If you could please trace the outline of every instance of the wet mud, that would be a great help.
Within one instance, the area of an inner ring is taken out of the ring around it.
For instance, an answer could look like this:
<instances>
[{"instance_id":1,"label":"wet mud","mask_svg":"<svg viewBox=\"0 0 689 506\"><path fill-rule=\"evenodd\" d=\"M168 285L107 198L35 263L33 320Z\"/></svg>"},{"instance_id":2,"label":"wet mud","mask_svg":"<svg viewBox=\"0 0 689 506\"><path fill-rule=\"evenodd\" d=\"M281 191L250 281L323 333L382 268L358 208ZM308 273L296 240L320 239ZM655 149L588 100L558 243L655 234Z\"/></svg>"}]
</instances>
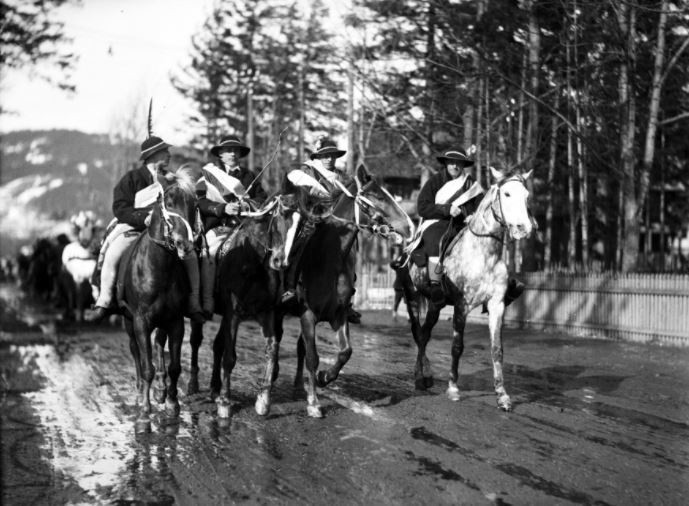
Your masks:
<instances>
[{"instance_id":1,"label":"wet mud","mask_svg":"<svg viewBox=\"0 0 689 506\"><path fill-rule=\"evenodd\" d=\"M468 326L465 350L460 366L461 401L452 403L445 394L450 362L450 325L440 321L427 352L435 375L435 386L424 392L414 390L413 371L416 351L406 322L390 320L388 312L365 313L362 326L352 326L353 356L333 385L319 390L324 419L308 418L304 390L293 388L298 322L288 319L280 353L280 375L273 392L271 414L260 418L253 407L263 369L264 341L256 324L242 324L233 382L231 418L219 419L208 389L213 340L220 320L206 324L200 356L200 394L185 395L189 372L189 347L185 342L180 390L181 414L172 418L156 403L149 429L136 433L135 373L125 332L118 326L62 325L49 312L0 288L0 382L2 389L2 504L408 504L684 504L689 487L689 350L666 348L513 330L505 330L505 385L515 407L509 414L497 410L486 327ZM318 325L321 368L333 363L338 344L327 326Z\"/></svg>"}]
</instances>

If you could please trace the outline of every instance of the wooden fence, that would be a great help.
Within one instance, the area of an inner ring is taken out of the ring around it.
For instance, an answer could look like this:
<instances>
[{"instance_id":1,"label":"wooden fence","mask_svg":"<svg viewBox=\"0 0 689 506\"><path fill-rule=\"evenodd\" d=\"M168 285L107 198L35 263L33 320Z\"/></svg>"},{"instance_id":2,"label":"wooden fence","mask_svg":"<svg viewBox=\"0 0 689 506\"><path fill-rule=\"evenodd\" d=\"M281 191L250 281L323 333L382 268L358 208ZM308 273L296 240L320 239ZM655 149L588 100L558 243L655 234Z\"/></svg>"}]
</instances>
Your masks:
<instances>
[{"instance_id":1,"label":"wooden fence","mask_svg":"<svg viewBox=\"0 0 689 506\"><path fill-rule=\"evenodd\" d=\"M523 328L560 330L580 336L603 337L649 343L667 344L677 346L689 346L689 276L677 274L616 274L606 273L583 275L579 274L534 272L520 274L516 276L528 285L523 295L505 311L505 325ZM388 268L381 272L366 266L359 277L355 299L355 307L366 309L392 309L394 297L393 283L395 274ZM470 314L469 319L475 321L486 321L478 308ZM450 317L453 309L445 307L440 317ZM402 302L400 313L407 313Z\"/></svg>"}]
</instances>

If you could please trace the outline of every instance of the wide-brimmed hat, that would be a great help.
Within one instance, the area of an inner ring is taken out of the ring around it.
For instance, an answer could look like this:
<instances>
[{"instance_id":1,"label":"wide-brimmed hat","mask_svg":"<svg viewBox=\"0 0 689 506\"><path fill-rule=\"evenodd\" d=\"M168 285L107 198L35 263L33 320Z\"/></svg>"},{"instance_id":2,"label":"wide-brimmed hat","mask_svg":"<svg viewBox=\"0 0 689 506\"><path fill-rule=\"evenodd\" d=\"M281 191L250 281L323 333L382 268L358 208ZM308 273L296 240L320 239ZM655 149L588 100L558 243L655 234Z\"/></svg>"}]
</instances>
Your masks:
<instances>
[{"instance_id":1,"label":"wide-brimmed hat","mask_svg":"<svg viewBox=\"0 0 689 506\"><path fill-rule=\"evenodd\" d=\"M441 156L437 156L438 161L444 164L450 161L457 162L460 164L467 166L472 165L475 163L473 159L469 157L464 149L460 147L457 147L446 150Z\"/></svg>"},{"instance_id":2,"label":"wide-brimmed hat","mask_svg":"<svg viewBox=\"0 0 689 506\"><path fill-rule=\"evenodd\" d=\"M242 144L237 136L229 135L221 138L220 143L212 147L210 151L214 156L219 157L219 150L222 148L236 148L240 150L239 156L240 158L245 157L249 153L251 149L247 146Z\"/></svg>"},{"instance_id":3,"label":"wide-brimmed hat","mask_svg":"<svg viewBox=\"0 0 689 506\"><path fill-rule=\"evenodd\" d=\"M310 156L310 159L313 160L320 156L325 155L334 154L336 158L341 157L346 154L346 151L338 149L336 143L330 139L326 137L321 137L315 142L314 149Z\"/></svg>"},{"instance_id":4,"label":"wide-brimmed hat","mask_svg":"<svg viewBox=\"0 0 689 506\"><path fill-rule=\"evenodd\" d=\"M141 151L140 160L144 161L151 156L156 153L161 151L166 150L172 146L168 144L159 137L155 136L149 136L141 145Z\"/></svg>"}]
</instances>

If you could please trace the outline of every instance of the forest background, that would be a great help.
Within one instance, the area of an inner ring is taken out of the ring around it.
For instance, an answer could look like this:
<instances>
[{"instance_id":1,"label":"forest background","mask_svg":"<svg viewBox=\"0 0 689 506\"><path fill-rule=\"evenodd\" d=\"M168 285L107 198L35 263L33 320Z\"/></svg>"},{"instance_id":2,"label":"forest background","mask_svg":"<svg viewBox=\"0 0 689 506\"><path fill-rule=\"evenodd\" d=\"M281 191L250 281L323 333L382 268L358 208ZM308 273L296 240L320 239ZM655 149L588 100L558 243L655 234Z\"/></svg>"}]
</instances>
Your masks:
<instances>
[{"instance_id":1,"label":"forest background","mask_svg":"<svg viewBox=\"0 0 689 506\"><path fill-rule=\"evenodd\" d=\"M618 270L622 271L686 269L676 246L689 227L689 145L687 138L689 111L689 2L662 0L352 0L337 21L324 1L237 0L215 3L202 29L194 37L189 63L171 76L171 82L197 111L188 120L197 133L187 146L188 157L202 159L222 134L236 133L253 147L247 164L262 174L264 185L276 190L285 172L309 155L308 149L319 135L331 135L347 150L347 171L364 162L371 171L395 186L396 193L412 199L418 186L439 167L434 157L449 146L475 147L476 176L486 188L490 183L488 166L503 170L534 171L529 184L532 211L540 225L539 234L510 248L509 257L518 271L551 268ZM52 40L10 38L12 22L6 22L2 34L3 65L24 65L49 62L69 67L70 55L60 50L63 36L58 27ZM121 158L135 160L146 108L143 101L111 137L127 151ZM23 22L27 33L36 35L40 25ZM43 0L47 12L65 0ZM3 19L13 21L11 8L3 3ZM32 58L27 46L42 49Z\"/></svg>"}]
</instances>

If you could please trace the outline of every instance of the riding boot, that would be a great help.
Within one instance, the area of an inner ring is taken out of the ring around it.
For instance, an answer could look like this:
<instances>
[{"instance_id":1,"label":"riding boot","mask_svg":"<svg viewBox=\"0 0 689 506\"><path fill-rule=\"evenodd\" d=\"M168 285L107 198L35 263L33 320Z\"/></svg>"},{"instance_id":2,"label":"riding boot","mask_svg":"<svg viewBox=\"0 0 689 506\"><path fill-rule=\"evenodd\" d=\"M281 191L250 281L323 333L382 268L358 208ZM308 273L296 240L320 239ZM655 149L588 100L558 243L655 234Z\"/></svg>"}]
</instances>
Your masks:
<instances>
[{"instance_id":1,"label":"riding boot","mask_svg":"<svg viewBox=\"0 0 689 506\"><path fill-rule=\"evenodd\" d=\"M508 278L508 284L507 289L503 300L506 308L508 306L522 294L524 290L526 285L515 278ZM483 303L482 313L488 313L487 303Z\"/></svg>"},{"instance_id":2,"label":"riding boot","mask_svg":"<svg viewBox=\"0 0 689 506\"><path fill-rule=\"evenodd\" d=\"M509 278L508 283L507 289L505 294L504 299L505 306L508 306L522 294L526 286L525 284L515 278Z\"/></svg>"},{"instance_id":3,"label":"riding boot","mask_svg":"<svg viewBox=\"0 0 689 506\"><path fill-rule=\"evenodd\" d=\"M214 296L216 265L214 259L204 255L201 258L201 284L202 294L201 292L203 314L206 320L211 320L215 311Z\"/></svg>"},{"instance_id":4,"label":"riding boot","mask_svg":"<svg viewBox=\"0 0 689 506\"><path fill-rule=\"evenodd\" d=\"M188 311L190 320L196 323L203 323L204 321L203 311L199 303L200 297L200 283L199 262L196 254L193 253L183 260L183 262L190 284L190 291L188 303Z\"/></svg>"},{"instance_id":5,"label":"riding boot","mask_svg":"<svg viewBox=\"0 0 689 506\"><path fill-rule=\"evenodd\" d=\"M407 259L407 255L403 252L398 256L391 261L389 265L393 270L397 270L401 268L405 263Z\"/></svg>"},{"instance_id":6,"label":"riding boot","mask_svg":"<svg viewBox=\"0 0 689 506\"><path fill-rule=\"evenodd\" d=\"M435 304L439 305L444 303L446 298L444 291L441 285L442 273L442 268L438 263L438 257L431 257L428 259L427 270L429 281L430 300Z\"/></svg>"}]
</instances>

